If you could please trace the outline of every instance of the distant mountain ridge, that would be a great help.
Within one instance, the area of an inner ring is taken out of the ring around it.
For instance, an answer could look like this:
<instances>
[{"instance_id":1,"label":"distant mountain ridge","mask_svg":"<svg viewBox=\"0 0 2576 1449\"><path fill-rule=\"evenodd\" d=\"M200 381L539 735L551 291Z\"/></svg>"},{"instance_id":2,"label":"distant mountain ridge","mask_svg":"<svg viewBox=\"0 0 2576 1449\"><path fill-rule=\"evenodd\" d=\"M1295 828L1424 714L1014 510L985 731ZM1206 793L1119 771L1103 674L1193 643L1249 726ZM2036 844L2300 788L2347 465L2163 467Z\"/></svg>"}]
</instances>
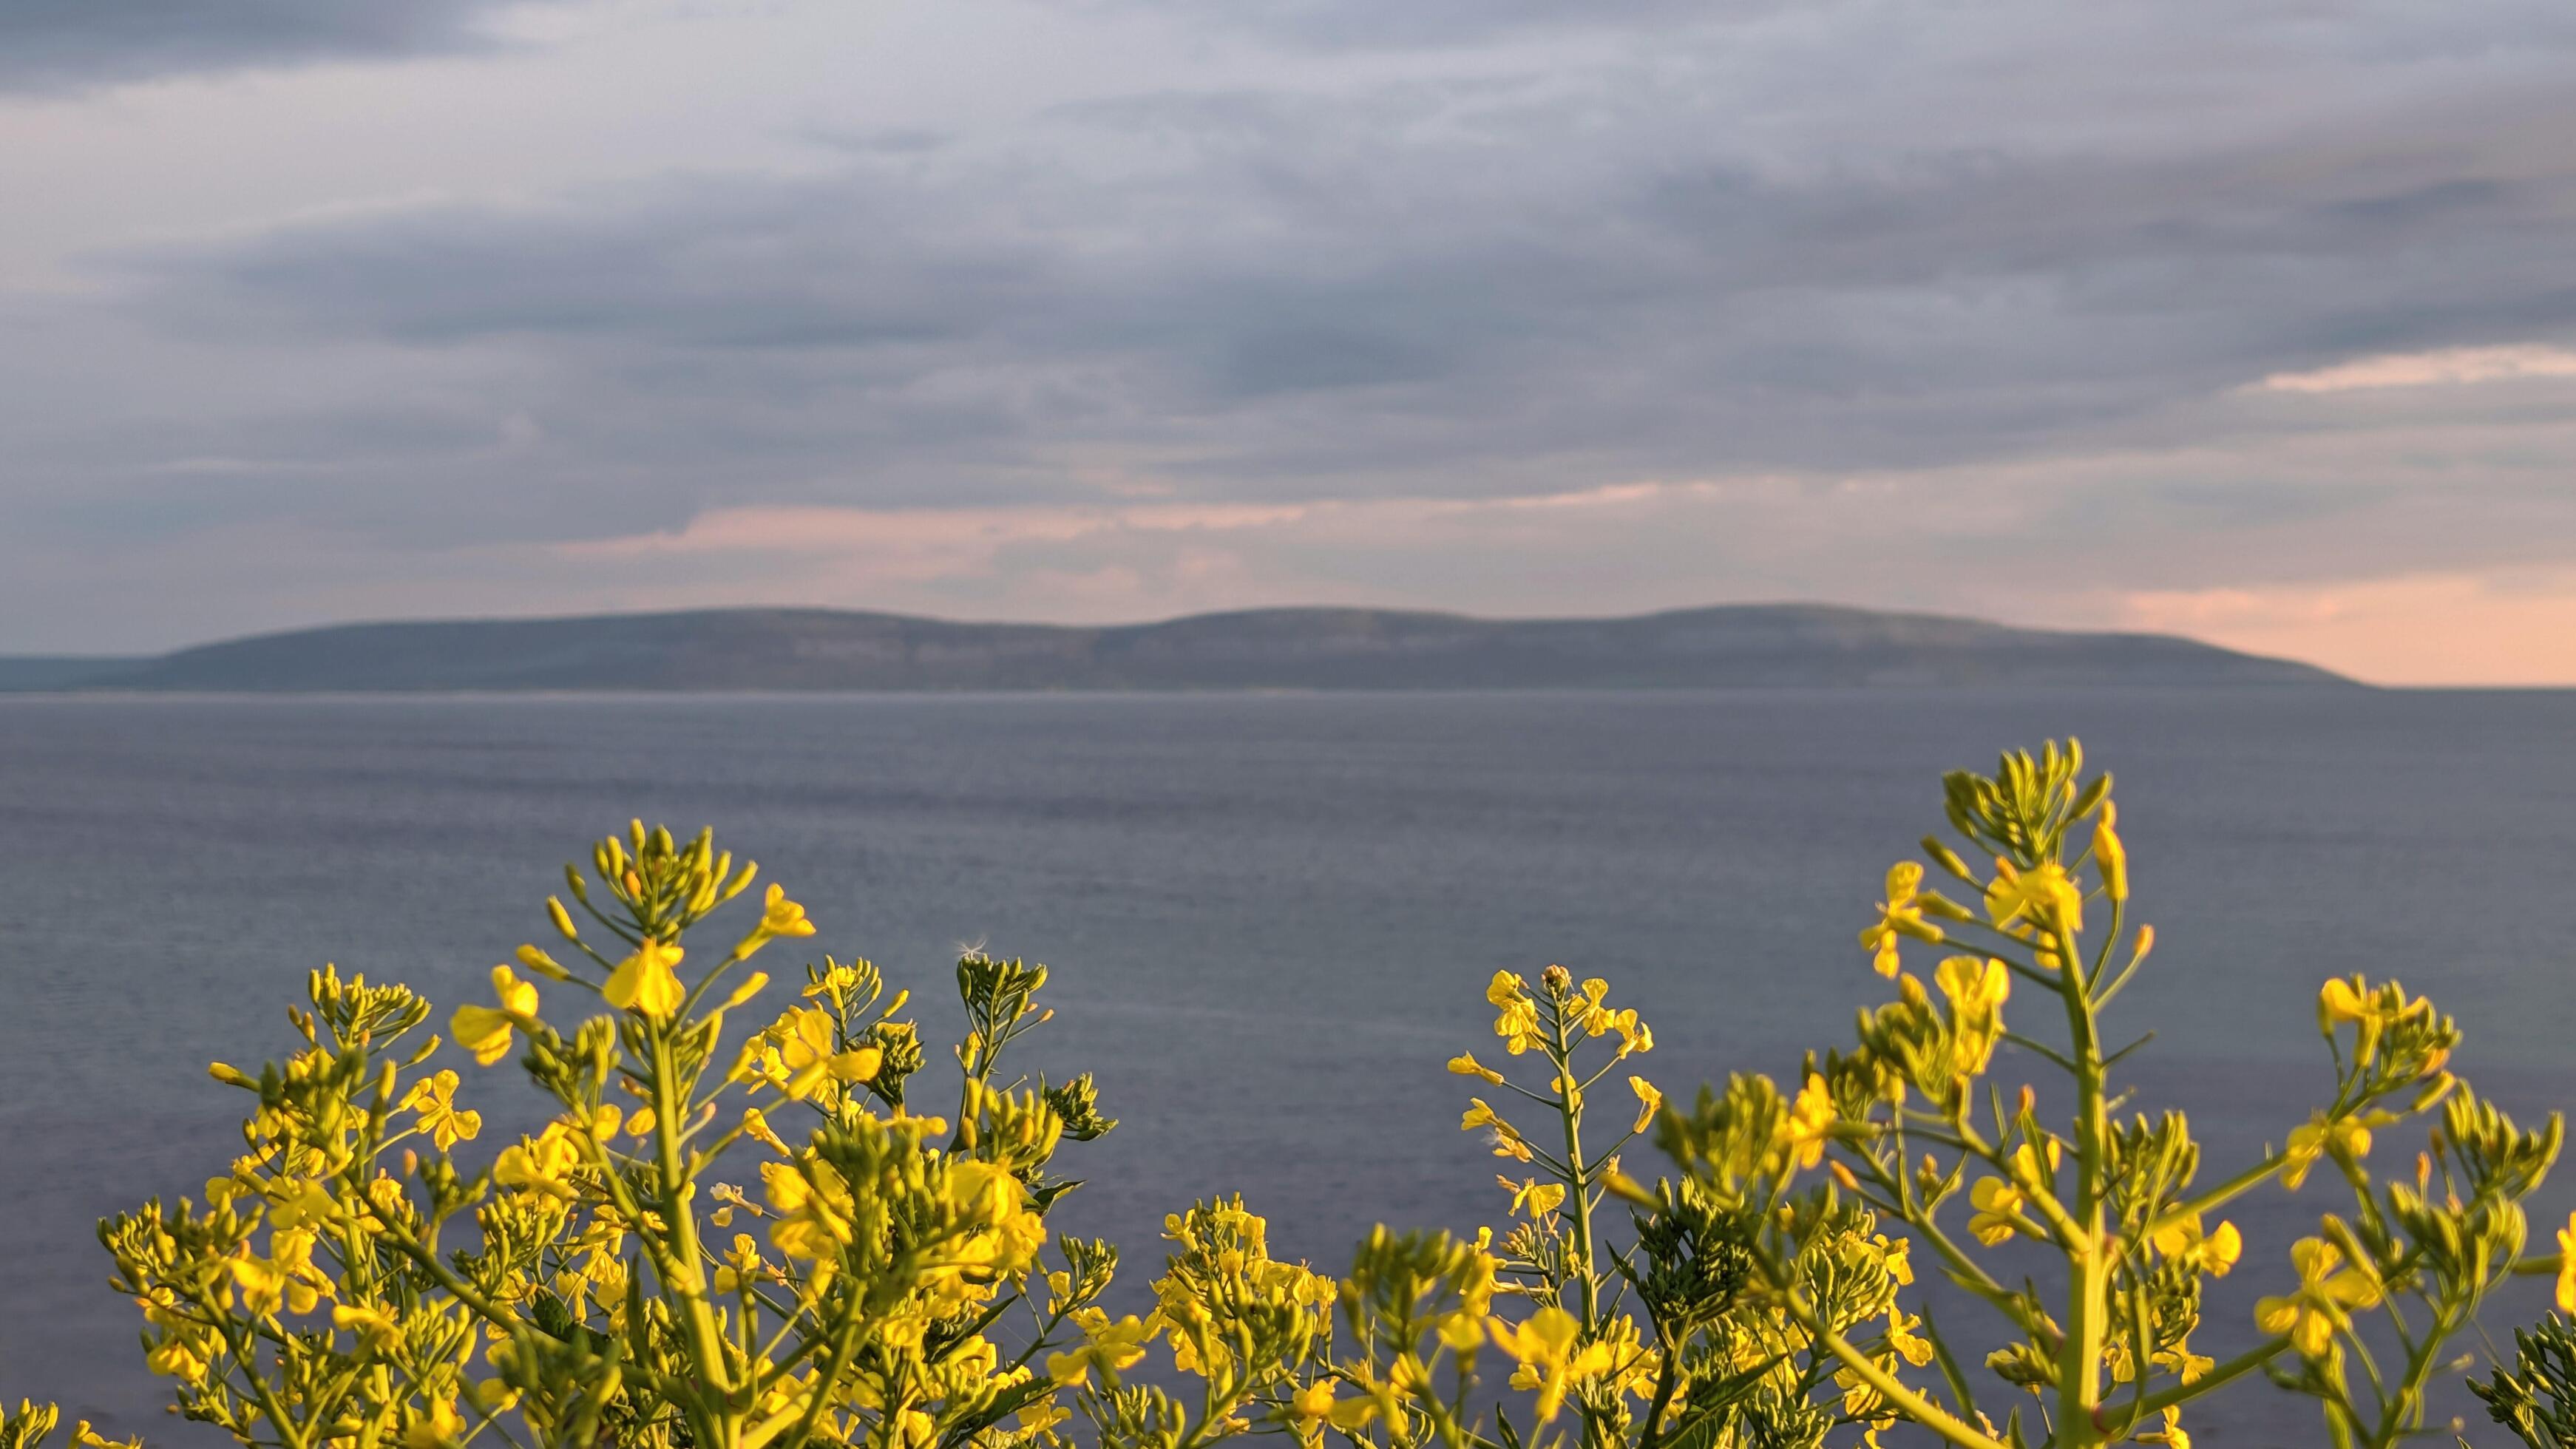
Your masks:
<instances>
[{"instance_id":1,"label":"distant mountain ridge","mask_svg":"<svg viewBox=\"0 0 2576 1449\"><path fill-rule=\"evenodd\" d=\"M140 659L0 659L0 689L257 692L580 691L915 691L1841 687L2028 685L2316 685L2348 682L2315 666L2239 653L2171 635L2037 631L1954 617L1798 604L1716 606L1610 619L1484 619L1444 613L1347 608L1281 608L1198 615L1150 624L1103 626L963 623L885 613L759 608L558 618L356 624L267 634Z\"/></svg>"}]
</instances>

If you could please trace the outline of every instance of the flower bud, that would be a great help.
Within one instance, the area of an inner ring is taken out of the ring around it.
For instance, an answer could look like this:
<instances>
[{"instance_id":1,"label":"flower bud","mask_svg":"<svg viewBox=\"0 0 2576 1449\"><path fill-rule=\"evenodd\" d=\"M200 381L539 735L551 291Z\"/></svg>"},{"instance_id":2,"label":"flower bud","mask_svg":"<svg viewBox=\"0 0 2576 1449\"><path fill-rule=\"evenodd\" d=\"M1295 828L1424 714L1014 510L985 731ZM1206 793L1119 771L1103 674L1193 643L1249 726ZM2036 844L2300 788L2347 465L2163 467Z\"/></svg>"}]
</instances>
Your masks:
<instances>
[{"instance_id":1,"label":"flower bud","mask_svg":"<svg viewBox=\"0 0 2576 1449\"><path fill-rule=\"evenodd\" d=\"M1612 1171L1601 1179L1603 1188L1612 1194L1636 1205L1651 1208L1658 1206L1657 1200L1651 1192L1635 1179L1621 1172Z\"/></svg>"},{"instance_id":2,"label":"flower bud","mask_svg":"<svg viewBox=\"0 0 2576 1449\"><path fill-rule=\"evenodd\" d=\"M531 944L524 944L515 952L515 960L538 975L557 981L569 980L569 973L547 953Z\"/></svg>"},{"instance_id":3,"label":"flower bud","mask_svg":"<svg viewBox=\"0 0 2576 1449\"><path fill-rule=\"evenodd\" d=\"M558 931L568 940L578 941L578 931L566 909L558 898L549 896L547 904L550 919Z\"/></svg>"},{"instance_id":4,"label":"flower bud","mask_svg":"<svg viewBox=\"0 0 2576 1449\"><path fill-rule=\"evenodd\" d=\"M2116 807L2107 800L2103 805L2094 836L2093 851L2095 862L2101 874L2106 898L2115 903L2125 902L2129 894L2125 848L2114 827Z\"/></svg>"},{"instance_id":5,"label":"flower bud","mask_svg":"<svg viewBox=\"0 0 2576 1449\"><path fill-rule=\"evenodd\" d=\"M1921 842L1922 849L1940 867L1954 876L1972 885L1980 884L1959 855L1936 837L1926 835Z\"/></svg>"}]
</instances>

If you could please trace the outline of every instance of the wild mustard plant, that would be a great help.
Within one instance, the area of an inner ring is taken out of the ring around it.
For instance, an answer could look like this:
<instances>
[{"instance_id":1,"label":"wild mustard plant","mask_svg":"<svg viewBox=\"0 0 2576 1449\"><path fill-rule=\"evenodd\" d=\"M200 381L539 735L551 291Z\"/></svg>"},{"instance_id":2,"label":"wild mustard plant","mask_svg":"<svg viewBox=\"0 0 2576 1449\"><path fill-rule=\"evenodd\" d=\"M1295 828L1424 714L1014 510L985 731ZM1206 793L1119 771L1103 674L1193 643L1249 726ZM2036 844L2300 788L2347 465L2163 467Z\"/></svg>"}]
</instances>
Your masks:
<instances>
[{"instance_id":1,"label":"wild mustard plant","mask_svg":"<svg viewBox=\"0 0 2576 1449\"><path fill-rule=\"evenodd\" d=\"M218 1064L216 1078L257 1095L241 1154L196 1203L153 1204L102 1226L123 1290L144 1307L149 1365L174 1380L177 1408L250 1444L309 1449L330 1445L631 1444L747 1449L825 1442L922 1446L984 1435L1024 1414L1043 1418L1055 1387L1037 1360L1087 1337L1076 1320L1106 1285L1115 1258L1101 1245L1065 1239L1048 1264L1044 1212L1071 1184L1049 1172L1060 1143L1108 1131L1087 1076L1051 1088L1000 1077L1010 1044L1049 1015L1034 1003L1045 969L971 954L956 969L968 1021L954 1115L924 1115L906 1100L926 1054L872 964L824 957L781 1013L726 1051L724 1022L770 986L748 962L774 942L813 934L802 909L774 885L730 945L696 947L714 915L753 883L704 833L686 844L640 825L595 847L596 883L567 867L571 906L547 902L565 957L530 944L492 973L493 1000L459 1007L449 1021L458 1044L489 1068L514 1051L557 1115L471 1172L449 1154L482 1133L453 1069L429 1070L438 1039L415 1040L432 1008L408 989L318 972L293 1020L307 1047L255 1076ZM594 1007L563 1029L541 998Z\"/></svg>"},{"instance_id":2,"label":"wild mustard plant","mask_svg":"<svg viewBox=\"0 0 2576 1449\"><path fill-rule=\"evenodd\" d=\"M632 825L546 905L565 958L528 944L447 1024L477 1072L515 1056L554 1114L476 1169L451 1154L489 1146L463 1070L441 1064L429 1004L406 989L316 972L293 1019L305 1049L254 1074L217 1064L215 1078L256 1095L240 1153L197 1202L151 1203L100 1228L178 1410L264 1449L637 1446L662 1448L1197 1449L1243 1433L1276 1433L1315 1449L1795 1449L1865 1442L1906 1421L1967 1449L2143 1443L2190 1449L2186 1410L2256 1373L2319 1402L2332 1444L2386 1446L2426 1429L2427 1391L2490 1290L2509 1273L2555 1273L2561 1310L2576 1313L2576 1216L2548 1254L2526 1255L2522 1206L2559 1151L2560 1119L2522 1129L2450 1072L2455 1025L2394 983L2328 980L2316 1005L2335 1091L2254 1163L2209 1182L2183 1115L2135 1113L2116 1079L2108 1009L2150 958L2106 776L2087 780L2072 742L1945 782L1953 832L1892 869L1860 946L1895 998L1862 1011L1855 1045L1809 1058L1789 1086L1747 1073L1674 1104L1636 1069L1654 1033L1598 979L1498 972L1487 985L1498 1054L1448 1062L1481 1085L1461 1119L1500 1160L1509 1227L1468 1236L1374 1230L1339 1280L1270 1255L1267 1224L1237 1197L1211 1197L1165 1220L1166 1259L1143 1313L1111 1317L1112 1247L1047 1231L1060 1147L1110 1130L1088 1074L1055 1085L1004 1074L1013 1044L1044 1021L1045 967L969 954L955 968L964 1022L954 1100L925 1101L922 1037L873 964L825 955L776 1015L729 1037L726 1021L768 991L751 957L816 929L777 885L728 947L691 944L756 878L711 843ZM2532 1449L2576 1449L2576 1330L2552 1317L2475 1391ZM2251 1245L2223 1213L2246 1192L2339 1178L2354 1203L2290 1245ZM1935 1270L1988 1312L2002 1344L1979 1356L1934 1321L1916 1274ZM2218 1283L2254 1251L2284 1258L2288 1291L2217 1309ZM2222 1363L2193 1346L2208 1312L2245 1312L2260 1341ZM37 1449L58 1416L30 1402L0 1416L0 1449ZM2428 1126L2409 1174L2374 1176L2372 1150L2414 1121ZM2064 1080L2047 1091L1998 1079L2024 1066ZM1668 1170L1623 1170L1649 1136Z\"/></svg>"},{"instance_id":3,"label":"wild mustard plant","mask_svg":"<svg viewBox=\"0 0 2576 1449\"><path fill-rule=\"evenodd\" d=\"M1799 1192L1792 1165L1758 1150L1781 1139L1779 1092L1751 1077L1665 1121L1662 1142L1702 1190L1765 1208L1854 1202L1904 1227L1947 1278L1992 1310L2008 1340L1975 1364L1926 1319L1938 1383L1911 1382L1841 1336L1794 1279L1786 1227L1767 1226L1744 1242L1765 1291L1898 1413L1969 1449L2027 1444L2188 1443L2187 1408L2256 1371L2320 1401L2332 1444L2387 1446L2425 1429L2427 1386L2486 1295L2515 1266L2526 1236L2520 1201L2536 1188L2562 1143L2558 1117L2531 1131L2475 1097L2447 1068L2460 1034L2451 1021L2395 984L2332 979L2320 990L2316 1023L2334 1062L2334 1095L2255 1163L2208 1183L2184 1115L2129 1113L2113 1072L2146 1038L2114 1046L2107 1010L2150 958L2152 930L2130 919L2130 874L2107 775L2084 780L2079 746L2005 755L1993 777L1955 772L1945 780L1946 812L1960 848L1926 837L1922 853L1974 906L1928 888L1926 860L1896 864L1861 945L1897 999L1862 1013L1857 1049L1810 1059L1802 1092L1830 1100L1825 1186ZM2293 1192L2326 1167L2352 1192L2352 1212L2321 1214L2316 1233L2288 1246L2296 1287L2250 1305L2259 1343L2222 1363L2194 1351L2207 1293L2250 1249L2221 1212L2242 1194L2275 1182ZM2063 1116L2044 1115L2034 1087L1996 1084L1999 1042L2063 1079ZM2382 1181L2369 1165L2374 1141L2412 1119L2431 1122L2410 1174ZM2044 1250L2060 1265L2054 1282L2008 1272L1990 1252L2012 1241ZM1907 967L1915 951L1940 955L1928 986Z\"/></svg>"}]
</instances>

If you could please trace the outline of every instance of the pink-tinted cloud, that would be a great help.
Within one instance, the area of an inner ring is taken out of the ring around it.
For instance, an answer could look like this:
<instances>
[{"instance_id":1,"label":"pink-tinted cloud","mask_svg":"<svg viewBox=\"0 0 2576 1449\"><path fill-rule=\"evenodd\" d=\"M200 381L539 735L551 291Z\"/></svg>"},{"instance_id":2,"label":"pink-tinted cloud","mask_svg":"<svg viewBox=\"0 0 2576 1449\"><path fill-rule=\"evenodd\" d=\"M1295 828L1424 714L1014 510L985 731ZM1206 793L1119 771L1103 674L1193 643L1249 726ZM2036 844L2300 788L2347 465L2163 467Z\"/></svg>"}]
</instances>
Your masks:
<instances>
[{"instance_id":1,"label":"pink-tinted cloud","mask_svg":"<svg viewBox=\"0 0 2576 1449\"><path fill-rule=\"evenodd\" d=\"M2315 394L2360 390L2472 384L2526 378L2576 378L2576 351L2540 344L2450 348L2419 353L2370 356L2316 370L2270 374L2255 386L2262 391Z\"/></svg>"},{"instance_id":2,"label":"pink-tinted cloud","mask_svg":"<svg viewBox=\"0 0 2576 1449\"><path fill-rule=\"evenodd\" d=\"M2252 652L2299 658L2372 682L2432 686L2563 685L2576 678L2576 568L2499 575L2422 574L2321 586L2212 589L2137 593L2122 601L2118 615L2134 628L2184 634Z\"/></svg>"}]
</instances>

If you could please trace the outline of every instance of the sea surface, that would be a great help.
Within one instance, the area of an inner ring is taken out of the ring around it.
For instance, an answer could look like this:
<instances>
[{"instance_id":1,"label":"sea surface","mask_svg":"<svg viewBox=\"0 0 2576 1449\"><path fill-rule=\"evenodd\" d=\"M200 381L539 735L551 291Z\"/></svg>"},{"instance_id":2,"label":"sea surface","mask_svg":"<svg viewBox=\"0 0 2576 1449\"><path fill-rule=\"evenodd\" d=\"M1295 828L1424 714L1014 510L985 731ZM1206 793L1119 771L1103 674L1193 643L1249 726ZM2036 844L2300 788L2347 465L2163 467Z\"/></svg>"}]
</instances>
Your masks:
<instances>
[{"instance_id":1,"label":"sea surface","mask_svg":"<svg viewBox=\"0 0 2576 1449\"><path fill-rule=\"evenodd\" d=\"M1855 1009L1886 998L1855 941L1885 868L1940 824L1939 773L2068 733L2117 776L2141 917L2159 927L2156 957L2114 1011L2115 1042L2152 1027L2131 1106L2188 1108L2211 1143L2210 1176L2287 1131L2332 1092L2312 1002L2329 974L2396 975L2461 1020L2463 1072L2516 1111L2575 1103L2576 694L2246 690L2222 692L1803 692L1397 695L237 698L0 696L0 1395L52 1397L116 1430L199 1444L140 1365L133 1307L109 1293L93 1220L156 1193L193 1193L232 1151L240 1097L205 1077L212 1058L253 1065L295 1043L281 1011L320 965L414 983L445 1006L484 993L488 967L547 931L542 906L564 862L634 815L687 833L703 823L809 906L823 933L799 946L870 957L913 991L927 1037L954 1024L953 959L967 945L1048 963L1056 1017L1032 1043L1029 1068L1096 1071L1118 1130L1062 1159L1091 1183L1060 1207L1055 1226L1124 1243L1131 1289L1155 1269L1163 1213L1235 1190L1272 1219L1274 1248L1337 1269L1369 1224L1466 1226L1501 1219L1494 1160L1456 1126L1466 1092L1443 1060L1490 1044L1487 976L1563 962L1645 1013L1658 1046L1636 1064L1674 1095L1738 1069L1794 1074L1805 1049L1848 1043ZM2212 1291L2204 1348L2243 1340L2253 1295L2277 1286L2288 1242L2338 1202L2316 1183L2244 1205L2248 1265ZM2252 1382L2193 1424L2203 1444L2322 1443L2313 1410ZM528 1117L510 1070L463 1066L497 1125ZM2534 1213L2539 1247L2569 1208L2572 1168ZM2498 1339L2540 1301L2525 1290L2489 1313ZM2001 1341L1962 1307L1944 1320L1965 1345ZM2508 1442L2459 1394L2473 1444ZM2392 1166L2418 1142L2410 1128L2382 1135ZM2008 1055L2004 1082L2045 1069Z\"/></svg>"}]
</instances>

